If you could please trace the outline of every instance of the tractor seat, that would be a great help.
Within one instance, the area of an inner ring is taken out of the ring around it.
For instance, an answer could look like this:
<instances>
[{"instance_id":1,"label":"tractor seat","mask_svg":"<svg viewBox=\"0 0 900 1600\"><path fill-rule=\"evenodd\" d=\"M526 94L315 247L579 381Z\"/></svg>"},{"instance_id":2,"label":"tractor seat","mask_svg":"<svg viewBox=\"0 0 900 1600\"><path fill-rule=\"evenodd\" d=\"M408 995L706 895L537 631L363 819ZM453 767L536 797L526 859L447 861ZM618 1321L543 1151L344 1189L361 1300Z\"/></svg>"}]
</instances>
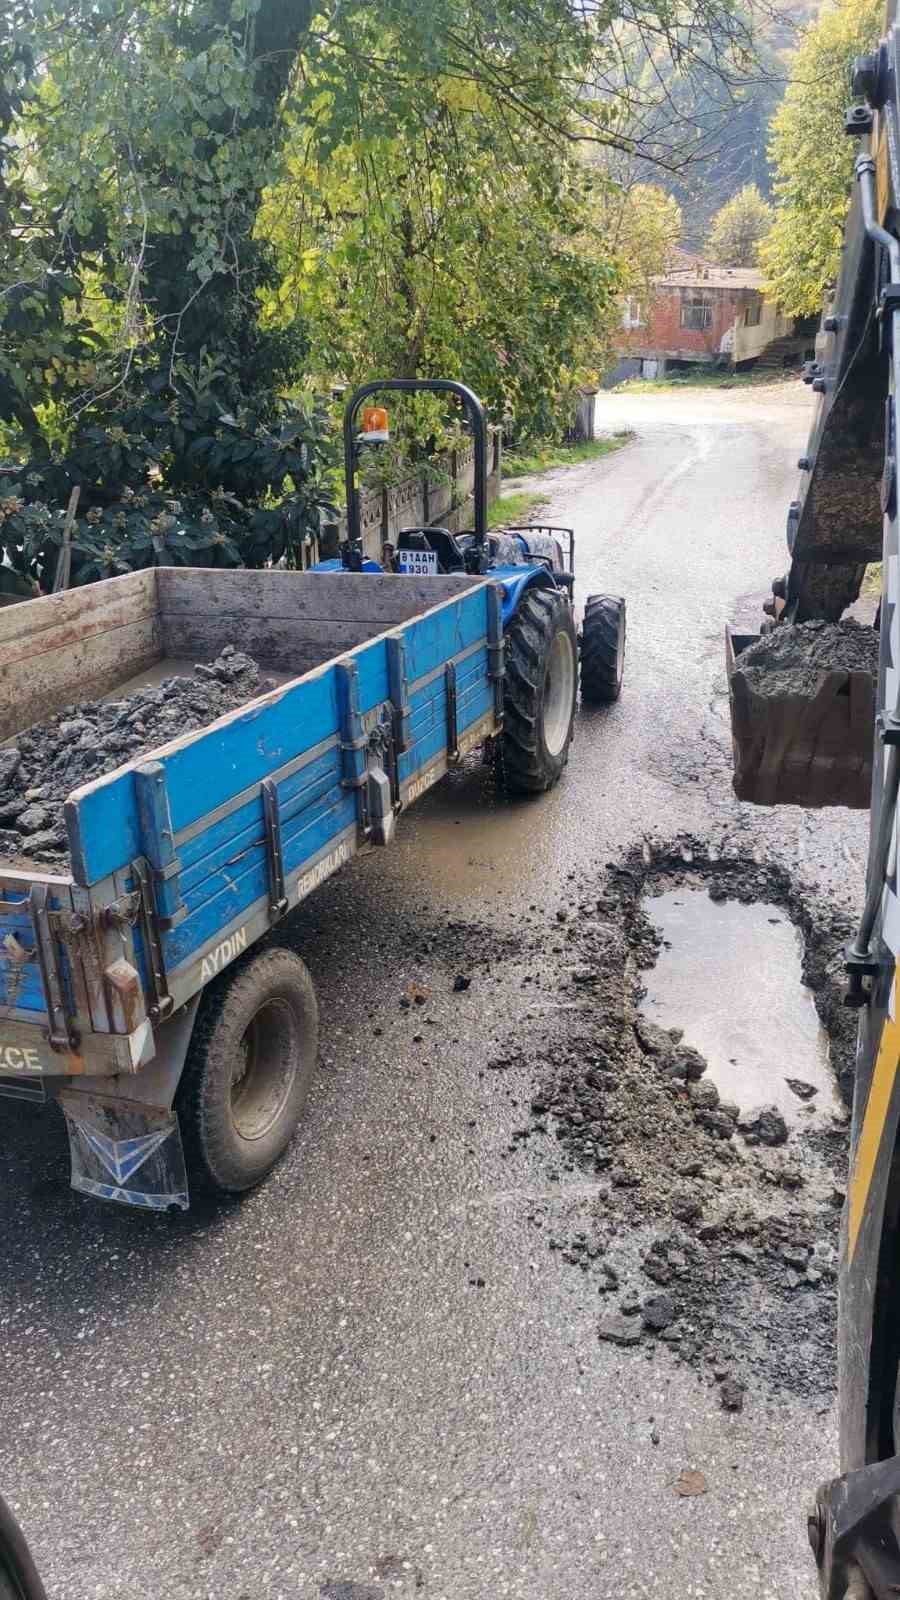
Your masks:
<instances>
[{"instance_id":1,"label":"tractor seat","mask_svg":"<svg viewBox=\"0 0 900 1600\"><path fill-rule=\"evenodd\" d=\"M465 571L464 555L454 536L447 529L439 527L420 527L401 530L397 540L397 550L433 550L437 555L439 570L444 573Z\"/></svg>"}]
</instances>

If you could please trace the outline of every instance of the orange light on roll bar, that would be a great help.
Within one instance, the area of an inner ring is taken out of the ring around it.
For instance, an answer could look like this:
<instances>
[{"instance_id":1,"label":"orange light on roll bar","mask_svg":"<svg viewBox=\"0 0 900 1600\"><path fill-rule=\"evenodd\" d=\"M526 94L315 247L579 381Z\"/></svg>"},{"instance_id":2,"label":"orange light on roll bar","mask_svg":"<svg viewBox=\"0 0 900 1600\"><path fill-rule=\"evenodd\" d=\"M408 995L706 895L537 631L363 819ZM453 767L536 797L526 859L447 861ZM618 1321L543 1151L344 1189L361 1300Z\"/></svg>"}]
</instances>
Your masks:
<instances>
[{"instance_id":1,"label":"orange light on roll bar","mask_svg":"<svg viewBox=\"0 0 900 1600\"><path fill-rule=\"evenodd\" d=\"M384 443L389 441L389 418L387 408L380 406L365 406L362 411L362 430L360 436L361 443Z\"/></svg>"}]
</instances>

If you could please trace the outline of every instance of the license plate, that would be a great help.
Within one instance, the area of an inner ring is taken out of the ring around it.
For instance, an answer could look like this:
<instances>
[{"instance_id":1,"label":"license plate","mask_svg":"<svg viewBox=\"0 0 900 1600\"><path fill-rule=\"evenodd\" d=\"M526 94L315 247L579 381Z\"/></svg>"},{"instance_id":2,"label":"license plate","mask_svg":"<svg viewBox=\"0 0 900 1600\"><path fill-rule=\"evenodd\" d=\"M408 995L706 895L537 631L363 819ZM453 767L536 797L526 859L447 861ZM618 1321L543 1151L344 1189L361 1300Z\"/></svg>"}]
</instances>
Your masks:
<instances>
[{"instance_id":1,"label":"license plate","mask_svg":"<svg viewBox=\"0 0 900 1600\"><path fill-rule=\"evenodd\" d=\"M437 552L433 550L415 550L401 549L398 554L399 571L404 574L419 576L438 575L438 561Z\"/></svg>"}]
</instances>

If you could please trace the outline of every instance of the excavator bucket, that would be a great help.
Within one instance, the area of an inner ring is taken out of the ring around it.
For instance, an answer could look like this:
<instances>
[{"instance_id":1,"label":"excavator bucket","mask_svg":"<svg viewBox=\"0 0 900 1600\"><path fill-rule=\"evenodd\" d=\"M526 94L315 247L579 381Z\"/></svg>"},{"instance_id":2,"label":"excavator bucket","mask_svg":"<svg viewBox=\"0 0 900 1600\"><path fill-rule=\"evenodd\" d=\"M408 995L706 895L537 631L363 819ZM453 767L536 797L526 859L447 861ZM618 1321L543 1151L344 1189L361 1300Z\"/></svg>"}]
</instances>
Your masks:
<instances>
[{"instance_id":1,"label":"excavator bucket","mask_svg":"<svg viewBox=\"0 0 900 1600\"><path fill-rule=\"evenodd\" d=\"M733 788L738 798L760 805L792 804L813 808L828 806L868 809L870 801L874 728L875 679L869 672L837 668L818 672L813 692L797 692L790 677L775 672L762 689L759 671L742 670L741 656L761 636L736 632L726 628L726 651L734 758Z\"/></svg>"}]
</instances>

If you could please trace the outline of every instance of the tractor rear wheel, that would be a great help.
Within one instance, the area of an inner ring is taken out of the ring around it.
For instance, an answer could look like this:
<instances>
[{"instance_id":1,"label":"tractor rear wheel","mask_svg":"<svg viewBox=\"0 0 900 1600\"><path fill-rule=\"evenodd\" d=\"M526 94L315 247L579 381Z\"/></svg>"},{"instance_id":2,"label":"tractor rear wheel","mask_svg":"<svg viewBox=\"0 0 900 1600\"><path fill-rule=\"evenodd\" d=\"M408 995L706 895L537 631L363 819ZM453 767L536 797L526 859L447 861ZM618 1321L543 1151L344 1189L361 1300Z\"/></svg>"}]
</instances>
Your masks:
<instances>
[{"instance_id":1,"label":"tractor rear wheel","mask_svg":"<svg viewBox=\"0 0 900 1600\"><path fill-rule=\"evenodd\" d=\"M581 692L583 701L592 704L610 704L618 699L622 689L626 635L626 607L624 598L602 595L588 596L586 601L581 641Z\"/></svg>"},{"instance_id":2,"label":"tractor rear wheel","mask_svg":"<svg viewBox=\"0 0 900 1600\"><path fill-rule=\"evenodd\" d=\"M504 781L508 789L522 793L541 793L556 784L567 762L572 735L577 686L577 639L569 601L562 592L548 587L530 587L524 595L515 618L505 636L504 726L502 752Z\"/></svg>"}]
</instances>

